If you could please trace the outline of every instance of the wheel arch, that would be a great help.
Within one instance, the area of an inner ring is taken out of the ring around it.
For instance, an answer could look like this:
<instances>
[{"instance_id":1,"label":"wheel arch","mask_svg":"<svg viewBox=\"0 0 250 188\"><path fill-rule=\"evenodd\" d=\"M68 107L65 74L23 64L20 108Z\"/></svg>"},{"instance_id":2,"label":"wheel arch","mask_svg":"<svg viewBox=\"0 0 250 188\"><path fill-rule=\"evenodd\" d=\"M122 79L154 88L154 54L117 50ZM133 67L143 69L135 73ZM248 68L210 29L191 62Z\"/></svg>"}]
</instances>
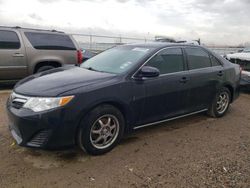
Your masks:
<instances>
[{"instance_id":1,"label":"wheel arch","mask_svg":"<svg viewBox=\"0 0 250 188\"><path fill-rule=\"evenodd\" d=\"M58 61L40 61L36 63L33 69L33 73L36 73L38 69L44 66L54 66L56 69L56 67L60 67L63 65Z\"/></svg>"},{"instance_id":2,"label":"wheel arch","mask_svg":"<svg viewBox=\"0 0 250 188\"><path fill-rule=\"evenodd\" d=\"M79 120L77 124L77 127L75 129L75 139L77 139L78 134L81 127L82 120L85 118L87 114L96 108L103 105L109 105L113 106L119 110L122 114L124 118L125 123L125 127L124 132L125 135L131 131L131 123L132 113L128 106L125 104L119 101L113 100L105 100L107 101L98 102L92 105L84 111L81 114L81 118L80 116ZM74 141L77 143L77 140Z\"/></svg>"},{"instance_id":3,"label":"wheel arch","mask_svg":"<svg viewBox=\"0 0 250 188\"><path fill-rule=\"evenodd\" d=\"M226 88L230 91L231 96L231 100L230 103L232 103L234 98L234 88L231 84L227 83L222 86Z\"/></svg>"}]
</instances>

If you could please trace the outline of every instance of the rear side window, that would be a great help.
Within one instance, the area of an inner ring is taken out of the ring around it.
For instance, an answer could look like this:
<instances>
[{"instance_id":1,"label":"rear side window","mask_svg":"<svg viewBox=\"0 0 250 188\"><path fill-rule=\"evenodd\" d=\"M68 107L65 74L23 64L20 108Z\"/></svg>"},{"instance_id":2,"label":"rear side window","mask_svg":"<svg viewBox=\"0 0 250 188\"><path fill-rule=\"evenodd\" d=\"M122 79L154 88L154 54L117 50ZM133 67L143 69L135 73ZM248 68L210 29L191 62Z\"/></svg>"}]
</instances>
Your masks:
<instances>
[{"instance_id":1,"label":"rear side window","mask_svg":"<svg viewBox=\"0 0 250 188\"><path fill-rule=\"evenodd\" d=\"M18 37L16 33L12 31L10 31L0 30L0 49L19 49L20 47L20 42Z\"/></svg>"},{"instance_id":2,"label":"rear side window","mask_svg":"<svg viewBox=\"0 0 250 188\"><path fill-rule=\"evenodd\" d=\"M169 48L171 49L166 49L160 52L151 59L147 64L147 66L151 66L159 69L160 73L161 74L165 74L170 73L179 72L184 70L184 64L182 50L179 48Z\"/></svg>"},{"instance_id":3,"label":"rear side window","mask_svg":"<svg viewBox=\"0 0 250 188\"><path fill-rule=\"evenodd\" d=\"M25 35L28 39L32 45L35 49L48 50L76 50L76 49L72 41L69 36L65 35L51 34L44 33L30 32L25 32Z\"/></svg>"},{"instance_id":4,"label":"rear side window","mask_svg":"<svg viewBox=\"0 0 250 188\"><path fill-rule=\"evenodd\" d=\"M209 54L207 53L203 50L199 48L186 48L187 58L188 59L189 69L198 69L202 68L211 67L211 64Z\"/></svg>"}]
</instances>

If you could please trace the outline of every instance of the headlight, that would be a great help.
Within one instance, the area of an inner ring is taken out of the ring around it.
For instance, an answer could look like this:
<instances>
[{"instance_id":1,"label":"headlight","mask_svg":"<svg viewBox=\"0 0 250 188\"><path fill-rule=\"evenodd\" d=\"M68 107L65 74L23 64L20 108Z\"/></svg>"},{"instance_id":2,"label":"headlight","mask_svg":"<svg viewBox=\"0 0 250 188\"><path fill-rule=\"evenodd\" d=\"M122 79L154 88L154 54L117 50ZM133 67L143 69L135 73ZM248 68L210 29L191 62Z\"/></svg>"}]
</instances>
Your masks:
<instances>
[{"instance_id":1,"label":"headlight","mask_svg":"<svg viewBox=\"0 0 250 188\"><path fill-rule=\"evenodd\" d=\"M67 97L62 97L48 98L32 97L28 98L27 102L24 104L23 108L31 109L31 110L35 112L39 112L52 109L59 107L65 106L67 104L75 97L73 96L65 96Z\"/></svg>"}]
</instances>

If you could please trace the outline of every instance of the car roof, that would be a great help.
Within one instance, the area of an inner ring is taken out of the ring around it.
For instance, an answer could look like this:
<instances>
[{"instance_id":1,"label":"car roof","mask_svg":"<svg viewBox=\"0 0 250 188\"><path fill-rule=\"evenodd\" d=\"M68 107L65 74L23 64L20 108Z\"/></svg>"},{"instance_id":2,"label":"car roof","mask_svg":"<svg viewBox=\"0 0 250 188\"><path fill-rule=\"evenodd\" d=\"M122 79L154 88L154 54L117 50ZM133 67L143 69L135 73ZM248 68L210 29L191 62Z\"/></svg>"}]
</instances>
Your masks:
<instances>
[{"instance_id":1,"label":"car roof","mask_svg":"<svg viewBox=\"0 0 250 188\"><path fill-rule=\"evenodd\" d=\"M152 48L159 49L167 47L176 46L193 46L198 47L196 46L200 47L201 46L192 44L184 43L176 43L160 42L147 42L149 43L144 43L128 44L123 45L126 46L136 47L147 48Z\"/></svg>"}]
</instances>

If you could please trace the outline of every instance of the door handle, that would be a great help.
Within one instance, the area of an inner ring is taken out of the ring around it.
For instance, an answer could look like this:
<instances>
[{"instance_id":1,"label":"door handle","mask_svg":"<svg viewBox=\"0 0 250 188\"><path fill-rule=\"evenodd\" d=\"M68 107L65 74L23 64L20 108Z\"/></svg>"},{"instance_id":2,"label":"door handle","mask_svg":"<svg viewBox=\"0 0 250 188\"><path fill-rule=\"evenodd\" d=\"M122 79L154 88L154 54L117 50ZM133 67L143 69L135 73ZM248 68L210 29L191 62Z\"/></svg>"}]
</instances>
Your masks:
<instances>
[{"instance_id":1,"label":"door handle","mask_svg":"<svg viewBox=\"0 0 250 188\"><path fill-rule=\"evenodd\" d=\"M184 83L188 82L189 79L186 77L182 77L179 81L180 83Z\"/></svg>"},{"instance_id":2,"label":"door handle","mask_svg":"<svg viewBox=\"0 0 250 188\"><path fill-rule=\"evenodd\" d=\"M217 75L219 76L223 76L223 71L219 71Z\"/></svg>"},{"instance_id":3,"label":"door handle","mask_svg":"<svg viewBox=\"0 0 250 188\"><path fill-rule=\"evenodd\" d=\"M24 54L19 53L15 53L14 55L13 53L13 57L24 57Z\"/></svg>"}]
</instances>

